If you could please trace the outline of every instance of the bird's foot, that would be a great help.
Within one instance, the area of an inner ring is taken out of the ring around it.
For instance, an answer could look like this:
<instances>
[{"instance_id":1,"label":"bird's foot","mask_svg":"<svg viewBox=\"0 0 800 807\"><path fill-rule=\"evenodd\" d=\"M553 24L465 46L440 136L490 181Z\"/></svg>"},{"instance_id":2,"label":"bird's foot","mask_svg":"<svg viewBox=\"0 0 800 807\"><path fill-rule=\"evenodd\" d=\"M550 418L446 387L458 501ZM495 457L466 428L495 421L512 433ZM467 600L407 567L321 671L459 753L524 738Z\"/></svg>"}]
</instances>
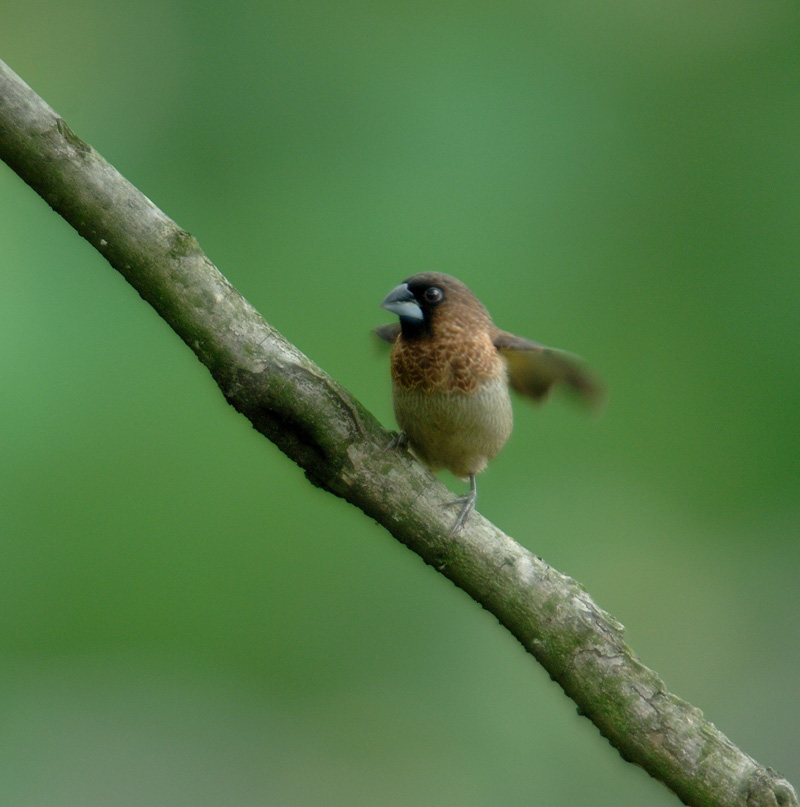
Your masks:
<instances>
[{"instance_id":1,"label":"bird's foot","mask_svg":"<svg viewBox=\"0 0 800 807\"><path fill-rule=\"evenodd\" d=\"M444 507L456 506L460 505L461 509L455 521L448 534L452 538L464 525L469 515L474 509L476 496L471 493L457 498L452 501L445 503Z\"/></svg>"},{"instance_id":2,"label":"bird's foot","mask_svg":"<svg viewBox=\"0 0 800 807\"><path fill-rule=\"evenodd\" d=\"M408 437L404 431L400 431L393 436L393 437L386 447L385 451L400 449L408 448Z\"/></svg>"},{"instance_id":3,"label":"bird's foot","mask_svg":"<svg viewBox=\"0 0 800 807\"><path fill-rule=\"evenodd\" d=\"M464 525L470 513L474 510L477 497L477 493L475 475L470 475L470 491L466 494L442 505L446 507L461 505L461 508L455 521L448 534L452 538Z\"/></svg>"}]
</instances>

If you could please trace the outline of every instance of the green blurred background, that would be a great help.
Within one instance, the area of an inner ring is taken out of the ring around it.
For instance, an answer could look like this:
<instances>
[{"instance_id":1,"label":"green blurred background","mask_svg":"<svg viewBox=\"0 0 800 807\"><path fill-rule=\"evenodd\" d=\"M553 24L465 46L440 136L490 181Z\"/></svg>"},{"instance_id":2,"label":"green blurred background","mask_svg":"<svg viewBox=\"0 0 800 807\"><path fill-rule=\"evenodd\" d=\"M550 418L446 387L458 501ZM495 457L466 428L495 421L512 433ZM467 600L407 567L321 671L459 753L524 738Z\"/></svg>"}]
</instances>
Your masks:
<instances>
[{"instance_id":1,"label":"green blurred background","mask_svg":"<svg viewBox=\"0 0 800 807\"><path fill-rule=\"evenodd\" d=\"M387 318L378 303L404 277L429 268L455 274L474 288L503 327L585 356L612 390L603 418L585 418L559 401L537 410L517 401L515 436L481 479L479 509L538 555L583 582L598 602L626 625L630 644L676 693L695 704L742 748L800 785L800 384L797 370L800 317L800 6L793 0L706 2L249 2L207 3L2 0L3 58L90 143L182 226L270 321L392 427L387 364L367 333ZM678 800L615 752L496 621L353 508L310 486L296 467L230 409L194 356L108 265L5 166L0 166L0 372L0 532L0 804L63 805L676 805Z\"/></svg>"}]
</instances>

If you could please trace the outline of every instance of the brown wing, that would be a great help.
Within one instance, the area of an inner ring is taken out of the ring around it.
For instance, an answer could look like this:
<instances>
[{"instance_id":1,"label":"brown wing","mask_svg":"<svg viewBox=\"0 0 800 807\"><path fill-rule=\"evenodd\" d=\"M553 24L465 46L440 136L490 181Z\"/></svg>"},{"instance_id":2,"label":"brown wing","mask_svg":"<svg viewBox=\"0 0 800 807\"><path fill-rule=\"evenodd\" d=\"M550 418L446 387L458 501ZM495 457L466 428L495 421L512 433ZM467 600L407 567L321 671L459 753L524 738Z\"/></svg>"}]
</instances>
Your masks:
<instances>
[{"instance_id":1,"label":"brown wing","mask_svg":"<svg viewBox=\"0 0 800 807\"><path fill-rule=\"evenodd\" d=\"M373 328L373 332L381 339L391 344L395 342L400 333L401 327L399 322L387 324Z\"/></svg>"},{"instance_id":2,"label":"brown wing","mask_svg":"<svg viewBox=\"0 0 800 807\"><path fill-rule=\"evenodd\" d=\"M547 347L504 331L498 331L493 340L496 348L507 361L510 386L518 392L539 401L545 397L553 386L560 385L579 397L584 402L596 407L603 399L603 391L601 385L587 372L578 358L568 353Z\"/></svg>"}]
</instances>

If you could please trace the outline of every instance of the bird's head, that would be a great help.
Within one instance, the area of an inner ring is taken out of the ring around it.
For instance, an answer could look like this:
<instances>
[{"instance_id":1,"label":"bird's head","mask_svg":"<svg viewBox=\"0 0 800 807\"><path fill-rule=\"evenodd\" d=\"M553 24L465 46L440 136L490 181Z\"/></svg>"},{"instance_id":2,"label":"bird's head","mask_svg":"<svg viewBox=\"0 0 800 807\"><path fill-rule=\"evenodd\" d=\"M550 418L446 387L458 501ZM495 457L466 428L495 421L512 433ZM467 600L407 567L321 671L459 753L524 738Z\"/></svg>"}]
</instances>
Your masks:
<instances>
[{"instance_id":1,"label":"bird's head","mask_svg":"<svg viewBox=\"0 0 800 807\"><path fill-rule=\"evenodd\" d=\"M414 275L392 290L382 303L382 307L398 315L404 337L412 338L430 335L450 325L460 329L484 329L491 326L491 320L485 308L468 287L455 278L442 273L427 272Z\"/></svg>"}]
</instances>

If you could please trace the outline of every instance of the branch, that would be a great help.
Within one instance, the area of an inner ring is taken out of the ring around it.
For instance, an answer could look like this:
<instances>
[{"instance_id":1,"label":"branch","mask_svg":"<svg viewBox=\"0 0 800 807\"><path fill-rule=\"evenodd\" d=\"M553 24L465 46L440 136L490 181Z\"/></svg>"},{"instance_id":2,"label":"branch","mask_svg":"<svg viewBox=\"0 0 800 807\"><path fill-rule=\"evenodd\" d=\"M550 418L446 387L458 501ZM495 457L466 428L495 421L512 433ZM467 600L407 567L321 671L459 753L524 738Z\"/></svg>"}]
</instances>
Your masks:
<instances>
[{"instance_id":1,"label":"branch","mask_svg":"<svg viewBox=\"0 0 800 807\"><path fill-rule=\"evenodd\" d=\"M543 666L624 757L666 784L688 805L731 807L798 806L794 788L776 772L763 767L735 746L694 707L669 692L659 677L641 663L624 641L622 626L597 606L577 582L548 566L476 513L462 532L448 540L452 514L441 506L453 496L407 453L386 449L391 437L360 403L270 326L205 257L195 238L177 226L86 143L5 65L0 62L0 157L107 259L170 325L210 371L229 403L300 466L312 482L360 508L494 615Z\"/></svg>"}]
</instances>

